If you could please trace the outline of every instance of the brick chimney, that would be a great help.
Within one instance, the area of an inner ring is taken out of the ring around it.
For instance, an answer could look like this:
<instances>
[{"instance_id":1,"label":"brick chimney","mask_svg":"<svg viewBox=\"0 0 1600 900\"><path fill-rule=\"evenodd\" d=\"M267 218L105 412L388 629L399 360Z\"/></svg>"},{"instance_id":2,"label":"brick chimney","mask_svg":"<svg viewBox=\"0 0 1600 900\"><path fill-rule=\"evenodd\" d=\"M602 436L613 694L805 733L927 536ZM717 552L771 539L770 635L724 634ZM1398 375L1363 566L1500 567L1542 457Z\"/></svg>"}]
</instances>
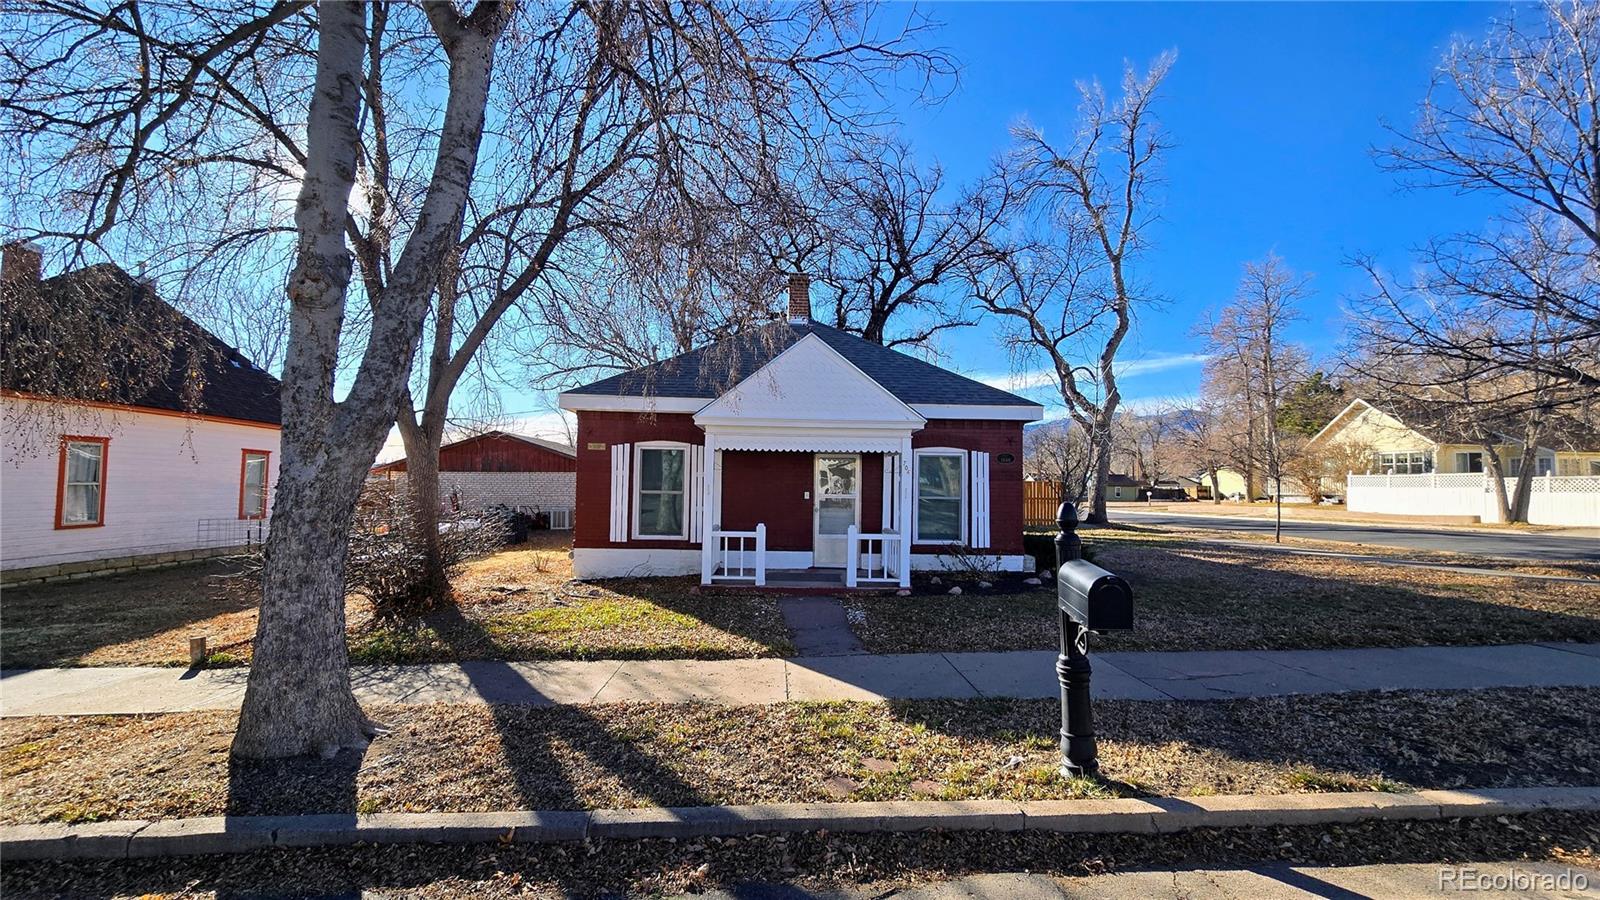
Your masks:
<instances>
[{"instance_id":1,"label":"brick chimney","mask_svg":"<svg viewBox=\"0 0 1600 900\"><path fill-rule=\"evenodd\" d=\"M36 244L20 241L5 244L3 248L3 258L0 258L0 280L8 284L19 283L37 284L42 279L42 251Z\"/></svg>"},{"instance_id":2,"label":"brick chimney","mask_svg":"<svg viewBox=\"0 0 1600 900\"><path fill-rule=\"evenodd\" d=\"M810 297L810 277L802 273L795 273L788 276L788 321L792 324L810 324L811 320Z\"/></svg>"}]
</instances>

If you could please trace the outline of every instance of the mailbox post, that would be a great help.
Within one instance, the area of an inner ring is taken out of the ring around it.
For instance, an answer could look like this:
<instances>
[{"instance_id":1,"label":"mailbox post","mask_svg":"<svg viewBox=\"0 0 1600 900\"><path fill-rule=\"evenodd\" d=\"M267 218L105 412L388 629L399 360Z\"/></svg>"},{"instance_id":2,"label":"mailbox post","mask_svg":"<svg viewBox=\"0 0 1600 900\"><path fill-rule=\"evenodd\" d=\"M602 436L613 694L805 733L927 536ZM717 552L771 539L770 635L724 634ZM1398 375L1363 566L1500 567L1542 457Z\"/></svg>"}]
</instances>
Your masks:
<instances>
[{"instance_id":1,"label":"mailbox post","mask_svg":"<svg viewBox=\"0 0 1600 900\"><path fill-rule=\"evenodd\" d=\"M1081 558L1081 540L1077 535L1078 520L1075 505L1064 501L1058 509L1059 534L1056 539L1058 604L1061 650L1056 663L1062 698L1061 743L1063 759L1061 770L1066 777L1098 775L1097 749L1093 726L1090 689L1092 670L1087 654L1088 632L1132 628L1132 591L1123 579Z\"/></svg>"}]
</instances>

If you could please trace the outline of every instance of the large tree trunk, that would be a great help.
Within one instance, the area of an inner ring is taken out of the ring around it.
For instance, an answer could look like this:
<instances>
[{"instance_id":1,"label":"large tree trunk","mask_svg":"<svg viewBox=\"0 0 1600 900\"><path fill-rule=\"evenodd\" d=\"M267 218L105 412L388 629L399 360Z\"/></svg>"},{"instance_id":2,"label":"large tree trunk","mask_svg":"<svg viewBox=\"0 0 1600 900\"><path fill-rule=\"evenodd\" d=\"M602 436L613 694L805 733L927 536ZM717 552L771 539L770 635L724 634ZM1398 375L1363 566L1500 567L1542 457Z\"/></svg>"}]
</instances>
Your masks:
<instances>
[{"instance_id":1,"label":"large tree trunk","mask_svg":"<svg viewBox=\"0 0 1600 900\"><path fill-rule=\"evenodd\" d=\"M1091 510L1085 521L1103 525L1108 522L1106 492L1112 461L1112 435L1109 421L1097 420L1090 434L1090 443L1089 499Z\"/></svg>"},{"instance_id":2,"label":"large tree trunk","mask_svg":"<svg viewBox=\"0 0 1600 900\"><path fill-rule=\"evenodd\" d=\"M423 425L415 425L405 410L398 420L406 457L407 471L406 482L414 524L422 542L422 565L418 575L419 581L430 603L442 601L450 595L450 587L446 571L440 529L441 499L439 455L442 444L443 429L424 416Z\"/></svg>"},{"instance_id":3,"label":"large tree trunk","mask_svg":"<svg viewBox=\"0 0 1600 900\"><path fill-rule=\"evenodd\" d=\"M1219 476L1219 469L1214 466L1209 469L1209 474L1211 486L1211 499L1214 505L1219 505L1221 502Z\"/></svg>"},{"instance_id":4,"label":"large tree trunk","mask_svg":"<svg viewBox=\"0 0 1600 900\"><path fill-rule=\"evenodd\" d=\"M367 7L352 2L318 5L317 75L307 123L306 165L295 216L298 239L295 267L288 281L290 332L281 391L283 422L279 479L253 660L233 749L239 756L263 758L332 753L343 747L363 745L371 730L350 689L343 606L348 534L361 486L404 393L412 359L443 258L455 236L471 184L481 140L494 49L510 6L482 4L463 20L450 4L432 4L425 10L451 61L449 87L432 178L401 257L380 296L368 298L373 312L366 349L346 400L335 403L332 394L352 259L346 245L346 224L357 165Z\"/></svg>"},{"instance_id":5,"label":"large tree trunk","mask_svg":"<svg viewBox=\"0 0 1600 900\"><path fill-rule=\"evenodd\" d=\"M1494 493L1499 510L1499 521L1505 523L1514 522L1512 510L1505 487L1505 475L1494 444L1491 440L1483 442L1482 447L1484 471L1491 481L1491 487Z\"/></svg>"},{"instance_id":6,"label":"large tree trunk","mask_svg":"<svg viewBox=\"0 0 1600 900\"><path fill-rule=\"evenodd\" d=\"M237 755L260 758L333 753L342 747L364 745L369 727L353 697L348 673L344 609L344 569L349 528L366 465L377 446L362 448L359 435L335 434L336 409L331 394L352 260L345 243L344 224L355 176L365 28L365 6L335 3L319 7L316 83L309 116L307 165L296 210L298 237L296 266L289 279L290 333L281 392L283 424L273 522L266 549L263 595L247 688L233 750Z\"/></svg>"},{"instance_id":7,"label":"large tree trunk","mask_svg":"<svg viewBox=\"0 0 1600 900\"><path fill-rule=\"evenodd\" d=\"M237 755L259 758L320 754L328 757L342 748L365 746L371 728L353 697L347 663L344 575L349 530L362 475L351 476L329 465L306 465L306 450L286 441L271 531L267 543L262 602L245 701L233 747Z\"/></svg>"}]
</instances>

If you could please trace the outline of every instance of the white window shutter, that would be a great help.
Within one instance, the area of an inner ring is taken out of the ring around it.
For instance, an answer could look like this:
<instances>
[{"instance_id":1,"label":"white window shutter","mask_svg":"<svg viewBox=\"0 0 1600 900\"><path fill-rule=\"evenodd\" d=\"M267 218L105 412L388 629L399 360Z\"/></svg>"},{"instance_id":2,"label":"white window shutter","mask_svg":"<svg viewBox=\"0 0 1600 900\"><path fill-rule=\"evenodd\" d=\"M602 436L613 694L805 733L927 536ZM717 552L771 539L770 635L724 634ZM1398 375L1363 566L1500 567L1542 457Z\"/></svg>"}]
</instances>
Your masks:
<instances>
[{"instance_id":1,"label":"white window shutter","mask_svg":"<svg viewBox=\"0 0 1600 900\"><path fill-rule=\"evenodd\" d=\"M691 445L689 456L689 472L685 486L686 500L689 518L689 540L696 542L703 540L705 490L704 489L704 469L705 449L703 445Z\"/></svg>"},{"instance_id":2,"label":"white window shutter","mask_svg":"<svg viewBox=\"0 0 1600 900\"><path fill-rule=\"evenodd\" d=\"M624 542L628 540L629 530L629 519L631 444L612 444L611 451L610 515L610 541L615 542Z\"/></svg>"},{"instance_id":3,"label":"white window shutter","mask_svg":"<svg viewBox=\"0 0 1600 900\"><path fill-rule=\"evenodd\" d=\"M969 531L970 539L969 546L974 549L987 549L991 544L990 525L990 500L989 453L980 451L971 451L972 495L969 505L971 520Z\"/></svg>"}]
</instances>

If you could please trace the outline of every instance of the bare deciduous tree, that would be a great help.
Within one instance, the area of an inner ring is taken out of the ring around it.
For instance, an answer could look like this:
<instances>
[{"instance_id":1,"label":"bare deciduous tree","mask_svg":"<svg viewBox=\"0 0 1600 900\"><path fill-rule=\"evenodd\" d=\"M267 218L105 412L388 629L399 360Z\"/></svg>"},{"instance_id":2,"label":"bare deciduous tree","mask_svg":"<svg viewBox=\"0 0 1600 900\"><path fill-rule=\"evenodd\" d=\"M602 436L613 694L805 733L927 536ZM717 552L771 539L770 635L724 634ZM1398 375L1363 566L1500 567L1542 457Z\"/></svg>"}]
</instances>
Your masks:
<instances>
[{"instance_id":1,"label":"bare deciduous tree","mask_svg":"<svg viewBox=\"0 0 1600 900\"><path fill-rule=\"evenodd\" d=\"M1243 457L1248 483L1257 466L1264 469L1276 507L1275 540L1281 540L1281 513L1286 452L1279 410L1294 385L1306 378L1308 357L1304 350L1286 339L1286 326L1301 318L1298 305L1309 293L1309 276L1294 273L1276 254L1269 254L1263 261L1247 263L1234 300L1210 319L1204 329L1208 342L1208 387L1224 401L1242 404L1246 424Z\"/></svg>"},{"instance_id":2,"label":"bare deciduous tree","mask_svg":"<svg viewBox=\"0 0 1600 900\"><path fill-rule=\"evenodd\" d=\"M831 293L833 326L886 346L924 345L940 331L973 324L967 304L951 290L960 283L962 270L983 254L983 246L1005 225L1019 198L1008 179L995 178L957 190L948 184L941 166L919 167L909 147L898 140L856 144L827 165L819 183L814 226L824 262L819 276Z\"/></svg>"},{"instance_id":3,"label":"bare deciduous tree","mask_svg":"<svg viewBox=\"0 0 1600 900\"><path fill-rule=\"evenodd\" d=\"M1061 498L1081 503L1089 470L1090 453L1087 435L1070 420L1059 420L1039 424L1024 431L1024 452L1025 474L1034 480L1057 483L1061 490Z\"/></svg>"},{"instance_id":4,"label":"bare deciduous tree","mask_svg":"<svg viewBox=\"0 0 1600 900\"><path fill-rule=\"evenodd\" d=\"M1485 469L1490 472L1506 521L1524 515L1529 480L1520 479L1516 496L1506 496L1503 466L1493 447L1511 435L1523 444L1523 465L1530 465L1547 423L1556 414L1592 415L1600 388L1600 164L1600 4L1551 2L1508 12L1483 40L1458 40L1446 54L1413 128L1382 155L1381 162L1413 185L1487 194L1505 201L1507 209L1481 230L1439 238L1421 250L1421 273L1412 285L1397 284L1371 258L1357 260L1375 286L1356 306L1351 337L1355 369L1392 402L1410 402L1418 412L1484 444Z\"/></svg>"},{"instance_id":5,"label":"bare deciduous tree","mask_svg":"<svg viewBox=\"0 0 1600 900\"><path fill-rule=\"evenodd\" d=\"M646 4L522 8L514 41L502 39L516 10L510 2L383 4L278 2L215 7L156 2L98 5L52 0L19 11L7 23L4 129L9 145L25 148L27 207L43 222L39 235L67 239L81 253L111 253L110 243L155 248L180 267L249 258L284 281L290 312L281 391L285 426L254 658L234 751L254 758L328 752L365 743L372 729L351 694L344 631L344 565L351 518L369 465L401 406L431 306L444 370L531 284L546 274L547 261L568 236L570 211L597 192L595 179L614 163L631 183L630 196L683 204L682 185L717 168L692 165L749 149L763 134L732 120L769 105L795 129L836 90L858 90L863 68L892 71L927 60L914 49L864 34L866 7L813 4L759 8ZM497 254L508 277L472 316L462 316L453 273ZM490 149L521 141L600 145L592 157L577 152L481 157L487 132ZM610 112L607 101L624 93L634 111L601 133L559 124ZM520 202L478 206L520 180ZM532 133L512 130L545 114L558 124ZM629 214L648 220L659 210L648 205ZM537 93L556 83L581 90ZM462 247L491 249L462 257Z\"/></svg>"},{"instance_id":6,"label":"bare deciduous tree","mask_svg":"<svg viewBox=\"0 0 1600 900\"><path fill-rule=\"evenodd\" d=\"M1122 97L1112 102L1098 83L1080 84L1079 128L1069 145L1056 146L1031 124L1016 128L1017 147L1008 164L1024 195L1041 214L1039 237L993 247L991 255L971 274L975 298L986 310L1002 318L1005 337L1019 362L1042 361L1052 369L1061 395L1075 422L1089 435L1092 455L1089 522L1107 522L1104 494L1114 452L1112 428L1121 400L1115 369L1117 355L1132 326L1136 311L1156 299L1136 278L1135 263L1146 247L1144 232L1155 216L1152 190L1165 144L1151 111L1174 56L1165 53L1143 75L1128 67L1122 81Z\"/></svg>"}]
</instances>

